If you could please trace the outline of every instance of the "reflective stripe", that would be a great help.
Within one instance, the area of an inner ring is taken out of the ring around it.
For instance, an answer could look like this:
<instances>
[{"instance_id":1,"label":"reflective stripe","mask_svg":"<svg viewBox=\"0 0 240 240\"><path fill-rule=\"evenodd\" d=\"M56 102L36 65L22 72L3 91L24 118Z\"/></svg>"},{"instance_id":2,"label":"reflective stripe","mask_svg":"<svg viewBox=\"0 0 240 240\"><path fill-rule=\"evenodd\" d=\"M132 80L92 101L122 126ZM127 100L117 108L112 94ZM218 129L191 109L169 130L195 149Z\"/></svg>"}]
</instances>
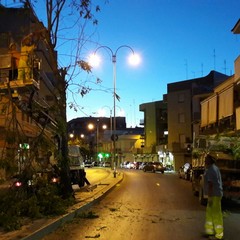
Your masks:
<instances>
[{"instance_id":1,"label":"reflective stripe","mask_svg":"<svg viewBox=\"0 0 240 240\"><path fill-rule=\"evenodd\" d=\"M218 225L214 228L219 229L223 229L223 226L222 225Z\"/></svg>"},{"instance_id":2,"label":"reflective stripe","mask_svg":"<svg viewBox=\"0 0 240 240\"><path fill-rule=\"evenodd\" d=\"M214 235L215 233L213 227L213 223L209 221L208 220L205 224L205 233L208 235Z\"/></svg>"},{"instance_id":3,"label":"reflective stripe","mask_svg":"<svg viewBox=\"0 0 240 240\"><path fill-rule=\"evenodd\" d=\"M218 239L222 239L223 237L223 232L221 233L219 233L214 236Z\"/></svg>"},{"instance_id":4,"label":"reflective stripe","mask_svg":"<svg viewBox=\"0 0 240 240\"><path fill-rule=\"evenodd\" d=\"M213 227L213 222L208 221L204 224L207 226Z\"/></svg>"},{"instance_id":5,"label":"reflective stripe","mask_svg":"<svg viewBox=\"0 0 240 240\"><path fill-rule=\"evenodd\" d=\"M213 223L209 221L207 221L206 224L211 225L213 225Z\"/></svg>"},{"instance_id":6,"label":"reflective stripe","mask_svg":"<svg viewBox=\"0 0 240 240\"><path fill-rule=\"evenodd\" d=\"M207 235L214 235L214 231L211 229L206 229L205 232Z\"/></svg>"}]
</instances>

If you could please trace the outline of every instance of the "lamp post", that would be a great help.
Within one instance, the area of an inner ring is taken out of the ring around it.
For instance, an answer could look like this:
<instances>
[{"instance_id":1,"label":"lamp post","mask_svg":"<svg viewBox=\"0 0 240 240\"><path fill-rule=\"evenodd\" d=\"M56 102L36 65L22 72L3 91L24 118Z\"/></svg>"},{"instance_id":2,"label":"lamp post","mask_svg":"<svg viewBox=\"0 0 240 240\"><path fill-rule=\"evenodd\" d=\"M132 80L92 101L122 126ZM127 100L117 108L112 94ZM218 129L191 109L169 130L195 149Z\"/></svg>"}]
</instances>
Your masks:
<instances>
[{"instance_id":1,"label":"lamp post","mask_svg":"<svg viewBox=\"0 0 240 240\"><path fill-rule=\"evenodd\" d=\"M93 124L92 123L88 124L88 128L89 130L93 130L95 127L96 131L96 135L94 134L96 138L95 141L96 139L96 159L98 159L99 142L99 134L100 136L99 131L99 119L97 119L96 124L96 126ZM105 124L104 124L100 127L104 130L107 129L107 125Z\"/></svg>"},{"instance_id":2,"label":"lamp post","mask_svg":"<svg viewBox=\"0 0 240 240\"><path fill-rule=\"evenodd\" d=\"M101 117L104 117L106 114L105 110L104 109L104 108L108 108L110 113L110 118L109 116L110 120L110 137L112 134L113 126L112 121L113 117L112 116L113 108L112 108L109 106L106 105L102 107L98 112ZM124 111L117 105L116 104L116 109L118 106L119 110L119 116L123 116L124 115Z\"/></svg>"},{"instance_id":3,"label":"lamp post","mask_svg":"<svg viewBox=\"0 0 240 240\"><path fill-rule=\"evenodd\" d=\"M112 135L112 128L113 130L112 121L112 108L108 106L106 106L106 105L102 107L99 111L101 117L104 117L105 115L105 110L102 109L107 108L108 108L110 113L110 135Z\"/></svg>"},{"instance_id":4,"label":"lamp post","mask_svg":"<svg viewBox=\"0 0 240 240\"><path fill-rule=\"evenodd\" d=\"M111 154L113 157L113 141L111 139L112 134L113 130L113 116L112 118L113 107L111 107L106 105L104 106L100 109L99 110L98 112L100 116L104 117L106 114L106 110L105 112L104 108L108 108L110 112L110 135L109 140L110 138L111 144L109 145L110 147ZM116 107L117 108L119 108L119 116L123 116L124 112L117 104ZM113 170L113 160L111 166L112 168ZM117 115L117 113L115 114ZM115 117L117 118L117 116Z\"/></svg>"},{"instance_id":5,"label":"lamp post","mask_svg":"<svg viewBox=\"0 0 240 240\"><path fill-rule=\"evenodd\" d=\"M97 57L96 59L96 54L99 49L103 48L110 52L111 54L111 58L113 65L113 130L111 138L113 142L113 148L114 168L114 177L116 177L116 169L117 165L116 160L116 142L118 138L117 134L116 133L116 100L117 96L116 91L116 69L117 55L118 51L122 48L127 48L131 51L132 55L130 56L129 61L130 63L135 65L139 63L140 59L138 55L136 55L134 51L130 46L126 45L122 45L118 47L115 52L109 47L107 46L100 46L96 49L94 53L91 57L90 62L91 62L96 65L99 63L99 59Z\"/></svg>"}]
</instances>

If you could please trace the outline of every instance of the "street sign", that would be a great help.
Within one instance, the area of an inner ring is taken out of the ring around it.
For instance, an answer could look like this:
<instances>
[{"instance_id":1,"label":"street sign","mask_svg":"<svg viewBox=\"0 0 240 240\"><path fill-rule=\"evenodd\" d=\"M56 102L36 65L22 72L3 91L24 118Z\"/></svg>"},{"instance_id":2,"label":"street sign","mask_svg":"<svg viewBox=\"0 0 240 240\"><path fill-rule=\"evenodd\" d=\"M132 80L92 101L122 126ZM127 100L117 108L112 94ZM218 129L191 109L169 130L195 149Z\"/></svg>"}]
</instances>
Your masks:
<instances>
[{"instance_id":1,"label":"street sign","mask_svg":"<svg viewBox=\"0 0 240 240\"><path fill-rule=\"evenodd\" d=\"M112 134L111 139L113 141L117 141L118 139L118 135L114 134L116 135Z\"/></svg>"}]
</instances>

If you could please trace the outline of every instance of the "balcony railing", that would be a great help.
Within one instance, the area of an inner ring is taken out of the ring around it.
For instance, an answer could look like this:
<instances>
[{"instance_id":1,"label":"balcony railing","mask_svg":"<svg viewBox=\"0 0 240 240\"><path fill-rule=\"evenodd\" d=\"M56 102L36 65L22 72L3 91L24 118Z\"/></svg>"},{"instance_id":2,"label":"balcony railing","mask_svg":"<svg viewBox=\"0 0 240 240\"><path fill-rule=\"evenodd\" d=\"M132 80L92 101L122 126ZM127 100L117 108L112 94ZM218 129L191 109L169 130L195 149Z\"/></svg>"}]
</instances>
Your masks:
<instances>
[{"instance_id":1,"label":"balcony railing","mask_svg":"<svg viewBox=\"0 0 240 240\"><path fill-rule=\"evenodd\" d=\"M13 63L14 63L14 57L10 54L0 54L0 92L7 92L9 87L10 88L15 90L19 88L29 87L33 87L39 89L40 87L38 80L39 76L39 71L38 67L39 65L39 61L33 58L32 59L31 63L32 61L31 67L27 67L19 69L16 68ZM24 72L24 74L20 75L20 71Z\"/></svg>"}]
</instances>

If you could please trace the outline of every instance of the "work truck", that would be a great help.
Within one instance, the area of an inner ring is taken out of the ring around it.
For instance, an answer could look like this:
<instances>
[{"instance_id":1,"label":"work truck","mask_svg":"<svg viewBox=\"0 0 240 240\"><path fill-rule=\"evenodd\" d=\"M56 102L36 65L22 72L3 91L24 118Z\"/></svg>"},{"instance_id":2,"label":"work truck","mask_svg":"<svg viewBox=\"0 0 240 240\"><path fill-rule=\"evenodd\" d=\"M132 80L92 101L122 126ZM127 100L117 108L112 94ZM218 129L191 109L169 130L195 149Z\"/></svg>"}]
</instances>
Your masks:
<instances>
[{"instance_id":1,"label":"work truck","mask_svg":"<svg viewBox=\"0 0 240 240\"><path fill-rule=\"evenodd\" d=\"M207 196L205 196L203 191L204 181L203 175L205 170L205 159L207 154L211 155L215 160L216 164L220 170L222 178L223 190L223 197L227 199L240 200L240 159L235 157L232 150L233 148L233 141L225 138L220 140L210 139L205 139L205 144L198 144L193 148L192 157L192 171L191 175L192 185L193 194L199 197L199 202L204 205L207 203ZM202 138L200 142L204 142Z\"/></svg>"},{"instance_id":2,"label":"work truck","mask_svg":"<svg viewBox=\"0 0 240 240\"><path fill-rule=\"evenodd\" d=\"M86 174L84 168L84 161L80 151L80 147L77 145L68 145L68 150L69 154L68 154L70 162L69 161L70 169L71 184L78 184L80 188L84 186L84 179Z\"/></svg>"}]
</instances>

